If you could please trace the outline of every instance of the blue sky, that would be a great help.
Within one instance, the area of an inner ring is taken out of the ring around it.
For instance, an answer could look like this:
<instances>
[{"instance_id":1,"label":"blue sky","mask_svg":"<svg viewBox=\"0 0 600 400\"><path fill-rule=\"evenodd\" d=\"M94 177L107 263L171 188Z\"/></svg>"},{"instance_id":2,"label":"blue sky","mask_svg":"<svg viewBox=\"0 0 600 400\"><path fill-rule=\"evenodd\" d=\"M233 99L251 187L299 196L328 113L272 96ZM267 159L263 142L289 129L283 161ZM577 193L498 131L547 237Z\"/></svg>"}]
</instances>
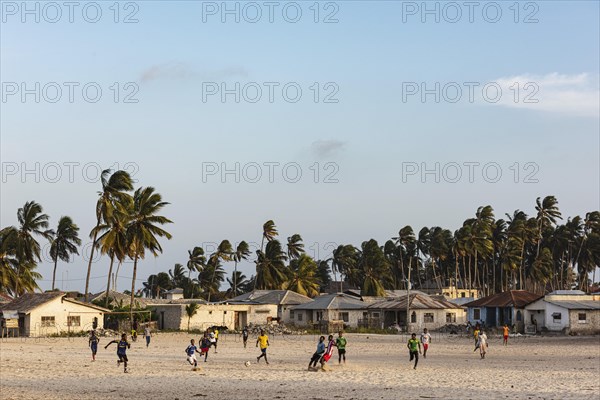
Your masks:
<instances>
[{"instance_id":1,"label":"blue sky","mask_svg":"<svg viewBox=\"0 0 600 400\"><path fill-rule=\"evenodd\" d=\"M599 2L519 2L519 22L515 24L513 2L479 2L470 24L465 6L459 21L451 24L446 2L427 2L429 8L440 7L440 23L430 14L421 22L421 2L338 1L318 3L320 23L314 23L313 2L296 2L303 13L298 23L287 23L281 11L285 5L293 18L294 3L278 2L273 23L268 23L268 8L258 1L264 16L256 23L235 23L231 14L221 23L221 2L135 1L138 23L121 23L125 15L136 9L122 1L118 24L113 22L112 2L98 2L103 13L98 23L86 23L78 7L70 24L67 8L57 23L46 22L54 16L40 3L40 23L28 14L22 23L21 3L2 2L0 61L2 86L0 154L2 161L1 226L16 224L16 210L30 199L42 203L54 226L61 215L70 215L87 235L93 224L93 208L99 184L93 180L98 167L127 166L141 185L153 185L171 204L163 213L176 222L168 228L175 238L164 244L164 255L141 263L140 277L184 263L189 248L223 239L259 242L263 222L274 219L283 238L299 232L318 257L326 257L333 243L359 243L372 237L383 242L408 223L415 227L439 225L454 230L481 205L492 204L498 218L518 208L533 214L536 196L556 195L564 217L600 209L599 78ZM441 88L453 81L464 91L460 101L451 104L452 92L436 103L432 94L421 100L420 93L402 98L408 82L432 89L438 81ZM251 91L236 104L233 96L205 95L207 83L232 89L236 84L262 87L261 100L250 104ZM71 264L59 266L58 277L67 270L69 279L85 278L85 262L77 257ZM210 162L231 169L240 164L240 183L231 175L205 175ZM100 100L94 104L83 99L80 87L92 81L103 90ZM285 101L280 88L292 81L303 90L299 102ZM481 87L491 83L503 89L501 99L495 104L482 98ZM56 103L49 102L54 92L42 93L42 88L52 81L62 87L63 97ZM28 94L22 102L21 83L33 89L40 82L40 103ZM252 173L252 162L262 166L262 179L252 184L242 175ZM486 6L493 18L496 3L503 13L497 23L487 22L481 10ZM421 165L431 169L439 162L439 183L433 175L420 176ZM92 276L106 275L107 259L95 262ZM478 82L473 103L468 102L466 82ZM453 165L461 166L462 177L454 184L443 177L454 176ZM64 82L78 82L70 104ZM39 268L45 279L51 279L51 263L45 262ZM272 183L267 178L269 162L279 163ZM269 103L267 82L276 82L274 101ZM467 177L469 162L478 163L472 183ZM82 289L82 281L65 282L63 289ZM52 182L53 162L60 166L61 178ZM92 279L92 290L100 290L105 279ZM69 162L75 162L73 182L67 178ZM136 103L122 102L134 87ZM333 10L338 23L321 22ZM292 184L292 172L299 167L303 176ZM337 90L334 103L324 103L325 96ZM37 162L40 170L22 177L23 167L34 170ZM216 15L203 15L203 9L220 8ZM113 99L115 81L120 89L118 103ZM420 171L406 176L407 169L417 164ZM538 23L523 23L531 12ZM121 276L130 276L131 265L125 265ZM280 169L286 164L291 175L283 177ZM319 89L319 101L314 103L315 81ZM514 102L515 82L519 88L519 101ZM119 289L127 288L127 279L121 279ZM250 276L251 263L241 267ZM523 101L528 93L537 103ZM493 183L498 167L503 175ZM315 184L316 162L320 173Z\"/></svg>"}]
</instances>

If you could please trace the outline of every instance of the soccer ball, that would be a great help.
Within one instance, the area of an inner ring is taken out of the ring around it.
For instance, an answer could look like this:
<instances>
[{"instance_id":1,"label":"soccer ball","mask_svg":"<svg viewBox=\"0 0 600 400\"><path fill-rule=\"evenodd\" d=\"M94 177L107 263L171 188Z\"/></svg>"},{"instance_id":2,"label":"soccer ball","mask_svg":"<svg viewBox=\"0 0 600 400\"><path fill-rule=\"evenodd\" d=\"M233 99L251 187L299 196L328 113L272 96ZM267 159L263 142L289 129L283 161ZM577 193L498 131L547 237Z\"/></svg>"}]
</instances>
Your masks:
<instances>
[{"instance_id":1,"label":"soccer ball","mask_svg":"<svg viewBox=\"0 0 600 400\"><path fill-rule=\"evenodd\" d=\"M249 361L247 361L243 364L247 367L249 367L251 364L251 362Z\"/></svg>"}]
</instances>

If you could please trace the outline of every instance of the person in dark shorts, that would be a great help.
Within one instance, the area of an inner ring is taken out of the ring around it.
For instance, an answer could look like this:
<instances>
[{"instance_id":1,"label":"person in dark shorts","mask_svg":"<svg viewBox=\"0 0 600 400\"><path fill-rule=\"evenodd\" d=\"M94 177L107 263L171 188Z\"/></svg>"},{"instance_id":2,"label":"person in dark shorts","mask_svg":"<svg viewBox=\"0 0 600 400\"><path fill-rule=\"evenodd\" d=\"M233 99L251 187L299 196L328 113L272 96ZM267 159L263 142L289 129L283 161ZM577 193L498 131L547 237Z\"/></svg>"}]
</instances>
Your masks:
<instances>
[{"instance_id":1,"label":"person in dark shorts","mask_svg":"<svg viewBox=\"0 0 600 400\"><path fill-rule=\"evenodd\" d=\"M204 355L204 362L207 362L207 360L209 349L211 345L211 343L209 338L208 333L205 332L200 342L200 356Z\"/></svg>"},{"instance_id":2,"label":"person in dark shorts","mask_svg":"<svg viewBox=\"0 0 600 400\"><path fill-rule=\"evenodd\" d=\"M341 364L343 358L344 365L346 361L346 350L345 348L347 344L347 339L343 336L344 332L340 330L338 338L336 340L336 346L338 350L338 356L339 358L338 363Z\"/></svg>"},{"instance_id":3,"label":"person in dark shorts","mask_svg":"<svg viewBox=\"0 0 600 400\"><path fill-rule=\"evenodd\" d=\"M257 357L257 364L260 360L260 359L264 357L267 365L269 364L267 357L267 349L269 345L269 342L268 337L263 330L260 331L260 336L257 338L256 347L260 347L261 351L261 355Z\"/></svg>"},{"instance_id":4,"label":"person in dark shorts","mask_svg":"<svg viewBox=\"0 0 600 400\"><path fill-rule=\"evenodd\" d=\"M126 349L130 348L130 344L127 340L127 336L124 332L121 337L121 341L113 340L106 345L105 348L106 350L111 344L116 343L117 345L117 355L119 359L117 362L118 367L122 361L124 364L124 373L128 372L127 368L128 360L126 353Z\"/></svg>"},{"instance_id":5,"label":"person in dark shorts","mask_svg":"<svg viewBox=\"0 0 600 400\"><path fill-rule=\"evenodd\" d=\"M325 338L324 336L320 336L316 351L312 356L311 360L309 361L308 370L312 370L316 367L317 363L325 353Z\"/></svg>"},{"instance_id":6,"label":"person in dark shorts","mask_svg":"<svg viewBox=\"0 0 600 400\"><path fill-rule=\"evenodd\" d=\"M249 333L247 327L244 327L243 331L242 329L242 336L244 348L246 348L247 344L248 336L249 338Z\"/></svg>"},{"instance_id":7,"label":"person in dark shorts","mask_svg":"<svg viewBox=\"0 0 600 400\"><path fill-rule=\"evenodd\" d=\"M412 332L411 338L408 340L407 347L409 349L410 359L409 361L415 360L414 367L416 370L418 362L419 356L421 352L421 342L416 338L416 334Z\"/></svg>"},{"instance_id":8,"label":"person in dark shorts","mask_svg":"<svg viewBox=\"0 0 600 400\"><path fill-rule=\"evenodd\" d=\"M92 352L92 361L95 361L95 357L97 353L97 349L99 341L99 339L96 335L95 331L91 330L90 333L89 342L89 346Z\"/></svg>"}]
</instances>

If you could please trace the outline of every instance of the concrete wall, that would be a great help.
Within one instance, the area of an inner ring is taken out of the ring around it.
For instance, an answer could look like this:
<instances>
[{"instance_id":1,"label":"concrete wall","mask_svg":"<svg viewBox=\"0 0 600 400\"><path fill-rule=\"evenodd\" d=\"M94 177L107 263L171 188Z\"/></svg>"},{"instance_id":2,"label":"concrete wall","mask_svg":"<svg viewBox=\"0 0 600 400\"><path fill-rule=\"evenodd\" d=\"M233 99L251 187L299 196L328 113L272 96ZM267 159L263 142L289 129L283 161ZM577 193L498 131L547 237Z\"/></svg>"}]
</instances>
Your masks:
<instances>
[{"instance_id":1,"label":"concrete wall","mask_svg":"<svg viewBox=\"0 0 600 400\"><path fill-rule=\"evenodd\" d=\"M277 317L277 305L242 305L212 304L210 305L199 305L197 312L190 320L190 329L195 329L204 330L213 325L226 326L230 329L236 329L235 323L237 312L240 323L243 323L244 315L246 324L262 325L268 322L269 317L273 318ZM176 304L174 305L159 305L151 306L156 312L160 327L162 315L164 312L164 324L161 329L182 330L188 330L188 318L185 310L186 304Z\"/></svg>"},{"instance_id":2,"label":"concrete wall","mask_svg":"<svg viewBox=\"0 0 600 400\"><path fill-rule=\"evenodd\" d=\"M93 308L63 300L60 296L57 298L38 307L30 312L25 319L25 336L45 336L70 332L76 332L87 331L92 329L94 317L98 318L98 328L103 328L103 312ZM55 319L54 326L50 326L46 327L42 326L42 317L52 317L53 315ZM79 326L68 326L68 316L78 316L80 321Z\"/></svg>"},{"instance_id":3,"label":"concrete wall","mask_svg":"<svg viewBox=\"0 0 600 400\"><path fill-rule=\"evenodd\" d=\"M570 325L569 330L571 333L590 334L596 334L600 333L600 310L569 310L569 321ZM586 318L585 322L579 320L579 313L586 313Z\"/></svg>"},{"instance_id":4,"label":"concrete wall","mask_svg":"<svg viewBox=\"0 0 600 400\"><path fill-rule=\"evenodd\" d=\"M363 319L363 313L367 310L359 310L294 310L294 318L289 318L290 322L297 326L308 326L319 322L317 312L322 312L322 320L326 320L330 321L335 320L342 320L343 316L342 313L347 313L348 321L343 324L353 327L357 327L359 319Z\"/></svg>"}]
</instances>

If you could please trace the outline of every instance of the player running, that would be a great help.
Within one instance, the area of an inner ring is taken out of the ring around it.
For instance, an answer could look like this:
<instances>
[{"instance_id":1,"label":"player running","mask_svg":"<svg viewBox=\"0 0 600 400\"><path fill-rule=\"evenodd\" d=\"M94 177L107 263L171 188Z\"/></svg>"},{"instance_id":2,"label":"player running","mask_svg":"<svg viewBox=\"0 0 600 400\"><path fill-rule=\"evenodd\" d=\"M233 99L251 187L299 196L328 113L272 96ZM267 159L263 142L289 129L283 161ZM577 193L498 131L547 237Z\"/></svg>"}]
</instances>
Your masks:
<instances>
[{"instance_id":1,"label":"player running","mask_svg":"<svg viewBox=\"0 0 600 400\"><path fill-rule=\"evenodd\" d=\"M259 363L260 359L260 358L264 357L265 359L266 364L269 365L269 363L267 357L267 349L269 346L269 342L268 337L263 330L260 331L260 335L257 339L256 346L258 348L260 343L261 355L257 357L257 363Z\"/></svg>"},{"instance_id":2,"label":"player running","mask_svg":"<svg viewBox=\"0 0 600 400\"><path fill-rule=\"evenodd\" d=\"M196 352L200 353L198 349L195 345L195 343L194 339L190 339L190 344L185 350L185 351L187 355L187 361L193 366L192 370L195 371L197 370L197 360L195 354Z\"/></svg>"},{"instance_id":3,"label":"player running","mask_svg":"<svg viewBox=\"0 0 600 400\"><path fill-rule=\"evenodd\" d=\"M117 362L118 367L123 361L124 365L124 373L128 372L127 366L128 360L126 353L126 349L130 348L130 344L127 340L127 336L124 332L121 337L121 341L113 340L106 345L105 348L106 350L111 344L116 343L117 345L117 355L119 359Z\"/></svg>"},{"instance_id":4,"label":"player running","mask_svg":"<svg viewBox=\"0 0 600 400\"><path fill-rule=\"evenodd\" d=\"M415 359L414 368L415 370L417 367L419 357L418 356L421 352L421 342L416 338L416 334L412 332L411 339L408 340L407 347L409 350L410 358L409 362Z\"/></svg>"},{"instance_id":5,"label":"player running","mask_svg":"<svg viewBox=\"0 0 600 400\"><path fill-rule=\"evenodd\" d=\"M428 332L427 328L424 328L422 333L420 337L420 340L423 346L423 358L426 358L426 354L430 343L432 339L430 334Z\"/></svg>"}]
</instances>

